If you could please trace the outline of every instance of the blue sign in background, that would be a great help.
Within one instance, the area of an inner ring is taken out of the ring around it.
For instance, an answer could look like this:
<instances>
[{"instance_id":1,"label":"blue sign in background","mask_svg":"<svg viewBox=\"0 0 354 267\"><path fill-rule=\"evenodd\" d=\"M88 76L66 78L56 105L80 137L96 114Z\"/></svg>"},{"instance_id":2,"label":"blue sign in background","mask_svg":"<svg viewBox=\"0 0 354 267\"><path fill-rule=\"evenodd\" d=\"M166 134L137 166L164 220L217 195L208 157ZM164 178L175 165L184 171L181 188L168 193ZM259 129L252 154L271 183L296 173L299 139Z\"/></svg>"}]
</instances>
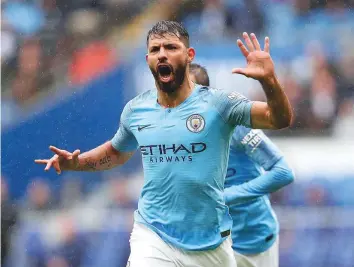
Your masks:
<instances>
[{"instance_id":1,"label":"blue sign in background","mask_svg":"<svg viewBox=\"0 0 354 267\"><path fill-rule=\"evenodd\" d=\"M70 151L79 149L83 152L93 148L110 139L115 133L118 127L121 112L127 100L128 85L126 77L127 73L121 65L115 70L66 98L44 112L37 114L9 129L2 132L2 155L1 159L2 173L9 185L11 196L15 198L21 197L25 192L30 180L36 177L47 179L52 183L58 183L62 176L59 176L52 170L44 174L44 165L38 165L34 163L34 159L52 157L52 153L48 148L50 144ZM101 173L84 173L84 180L99 179ZM130 170L129 163L123 170ZM45 101L57 101L50 98Z\"/></svg>"}]
</instances>

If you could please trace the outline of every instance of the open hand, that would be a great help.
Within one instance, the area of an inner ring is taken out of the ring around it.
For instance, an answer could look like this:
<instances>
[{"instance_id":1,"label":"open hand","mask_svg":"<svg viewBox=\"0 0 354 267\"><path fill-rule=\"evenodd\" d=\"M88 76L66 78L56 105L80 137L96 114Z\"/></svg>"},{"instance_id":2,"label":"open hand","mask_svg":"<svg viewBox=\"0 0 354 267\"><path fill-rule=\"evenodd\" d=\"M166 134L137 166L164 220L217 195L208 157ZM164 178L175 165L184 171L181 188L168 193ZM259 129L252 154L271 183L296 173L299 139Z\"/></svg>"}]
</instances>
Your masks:
<instances>
[{"instance_id":1,"label":"open hand","mask_svg":"<svg viewBox=\"0 0 354 267\"><path fill-rule=\"evenodd\" d=\"M247 48L240 39L237 40L237 44L247 61L247 68L233 68L232 73L240 74L245 76L251 78L258 80L261 82L270 78L274 77L274 64L269 53L269 38L266 36L265 41L264 50L262 50L256 36L252 33L250 38L248 34L244 32L243 35Z\"/></svg>"},{"instance_id":2,"label":"open hand","mask_svg":"<svg viewBox=\"0 0 354 267\"><path fill-rule=\"evenodd\" d=\"M53 146L50 146L49 149L56 154L50 159L39 159L35 160L35 163L40 164L45 164L46 166L44 170L47 171L52 167L56 170L57 174L60 174L62 170L75 170L79 165L79 161L78 157L80 153L80 150L76 150L72 153L69 152L65 150L62 150Z\"/></svg>"}]
</instances>

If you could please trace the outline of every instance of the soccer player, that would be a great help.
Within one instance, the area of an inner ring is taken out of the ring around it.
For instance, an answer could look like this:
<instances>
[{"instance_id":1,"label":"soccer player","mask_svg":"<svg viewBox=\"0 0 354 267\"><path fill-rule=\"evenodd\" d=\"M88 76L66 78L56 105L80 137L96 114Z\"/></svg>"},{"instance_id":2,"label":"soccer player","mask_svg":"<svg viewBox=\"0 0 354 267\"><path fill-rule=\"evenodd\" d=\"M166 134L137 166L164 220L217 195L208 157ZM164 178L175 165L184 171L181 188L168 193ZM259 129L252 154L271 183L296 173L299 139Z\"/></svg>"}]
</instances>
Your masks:
<instances>
[{"instance_id":1,"label":"soccer player","mask_svg":"<svg viewBox=\"0 0 354 267\"><path fill-rule=\"evenodd\" d=\"M53 167L59 174L62 170L83 171L97 171L109 169L125 163L138 147L141 152L144 172L144 183L135 215L135 222L130 242L131 250L128 266L133 267L185 266L222 267L236 266L231 245L230 231L232 224L224 198L224 187L231 136L236 125L244 125L249 127L277 129L289 126L292 115L290 104L274 72L274 65L269 53L269 38L266 39L264 51L262 51L255 35L243 34L248 50L240 39L237 44L247 60L247 67L234 69L233 73L238 73L259 80L267 97L267 102L252 102L235 92L228 94L223 91L214 90L193 84L189 76L189 65L195 57L195 51L189 44L189 34L181 24L171 21L160 21L151 28L147 35L147 50L146 61L155 79L156 88L139 95L127 103L122 112L118 131L111 140L83 154L78 150L70 152L50 146L55 155L50 159L36 160L37 163L46 164L45 171Z\"/></svg>"},{"instance_id":2,"label":"soccer player","mask_svg":"<svg viewBox=\"0 0 354 267\"><path fill-rule=\"evenodd\" d=\"M282 154L273 142L268 138L264 134L261 130L255 130L242 126L237 126L231 140L229 162L225 185L225 189L226 203L229 207L233 223L231 234L233 242L233 247L238 267L278 267L279 257L278 233L279 229L279 225L275 214L272 209L267 195L293 182L294 176L292 171L285 160ZM198 64L192 63L189 68L190 70L191 80L200 85L209 86L209 77L206 69Z\"/></svg>"}]
</instances>

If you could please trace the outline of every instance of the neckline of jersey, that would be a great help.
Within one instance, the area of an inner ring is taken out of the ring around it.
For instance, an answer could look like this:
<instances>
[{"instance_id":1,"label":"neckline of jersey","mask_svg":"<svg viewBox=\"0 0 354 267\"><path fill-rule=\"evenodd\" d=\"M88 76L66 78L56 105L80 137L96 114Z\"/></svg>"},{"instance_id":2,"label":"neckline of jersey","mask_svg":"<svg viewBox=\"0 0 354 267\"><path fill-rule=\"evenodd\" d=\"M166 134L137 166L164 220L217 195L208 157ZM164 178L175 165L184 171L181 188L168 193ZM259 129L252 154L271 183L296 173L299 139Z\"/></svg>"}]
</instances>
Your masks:
<instances>
[{"instance_id":1,"label":"neckline of jersey","mask_svg":"<svg viewBox=\"0 0 354 267\"><path fill-rule=\"evenodd\" d=\"M197 92L200 86L201 85L197 85L199 84L194 83L194 87L192 93L182 102L177 106L175 107L164 107L158 103L157 96L157 90L155 91L156 99L156 106L164 110L173 110L178 109L182 107L188 103L194 96Z\"/></svg>"}]
</instances>

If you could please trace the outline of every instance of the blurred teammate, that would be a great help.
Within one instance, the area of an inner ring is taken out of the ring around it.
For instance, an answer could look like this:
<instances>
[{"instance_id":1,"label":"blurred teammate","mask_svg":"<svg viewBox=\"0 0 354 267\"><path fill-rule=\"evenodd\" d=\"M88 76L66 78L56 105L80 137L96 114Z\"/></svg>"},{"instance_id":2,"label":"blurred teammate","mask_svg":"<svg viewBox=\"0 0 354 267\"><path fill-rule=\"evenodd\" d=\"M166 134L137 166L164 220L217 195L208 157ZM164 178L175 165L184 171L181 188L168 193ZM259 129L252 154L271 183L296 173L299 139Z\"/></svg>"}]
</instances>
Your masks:
<instances>
[{"instance_id":1,"label":"blurred teammate","mask_svg":"<svg viewBox=\"0 0 354 267\"><path fill-rule=\"evenodd\" d=\"M231 215L233 219L233 225L231 233L233 241L233 247L238 267L278 267L279 255L278 235L279 225L275 214L271 207L267 194L274 192L290 183L295 179L292 171L286 162L282 154L273 142L265 136L261 130L255 130L242 126L237 126L232 136L230 147L230 152L228 169L225 184L226 203L229 207ZM198 84L205 86L209 86L209 77L206 69L200 65L192 63L190 67L191 80Z\"/></svg>"},{"instance_id":2,"label":"blurred teammate","mask_svg":"<svg viewBox=\"0 0 354 267\"><path fill-rule=\"evenodd\" d=\"M189 65L195 57L195 50L189 46L189 34L178 22L162 21L154 25L147 35L147 51L146 60L155 79L156 89L147 91L128 102L122 113L119 128L113 139L94 149L82 154L77 149L73 153L51 146L50 148L56 155L46 160L36 160L37 163L46 164L45 171L53 167L59 173L63 170L86 171L96 171L109 169L125 163L138 147L142 155L144 174L144 184L135 216L135 223L130 242L131 250L128 266L132 267L187 266L224 266L236 266L229 236L232 222L225 204L223 191L226 173L230 139L236 125L244 125L249 127L278 129L289 126L292 116L290 104L274 73L274 66L269 54L269 40L266 39L265 51L261 51L256 36L244 34L248 49L239 39L238 44L247 61L247 67L243 69L233 69L234 73L239 73L260 80L269 102L252 102L235 92L230 94L196 85L189 78Z\"/></svg>"}]
</instances>

